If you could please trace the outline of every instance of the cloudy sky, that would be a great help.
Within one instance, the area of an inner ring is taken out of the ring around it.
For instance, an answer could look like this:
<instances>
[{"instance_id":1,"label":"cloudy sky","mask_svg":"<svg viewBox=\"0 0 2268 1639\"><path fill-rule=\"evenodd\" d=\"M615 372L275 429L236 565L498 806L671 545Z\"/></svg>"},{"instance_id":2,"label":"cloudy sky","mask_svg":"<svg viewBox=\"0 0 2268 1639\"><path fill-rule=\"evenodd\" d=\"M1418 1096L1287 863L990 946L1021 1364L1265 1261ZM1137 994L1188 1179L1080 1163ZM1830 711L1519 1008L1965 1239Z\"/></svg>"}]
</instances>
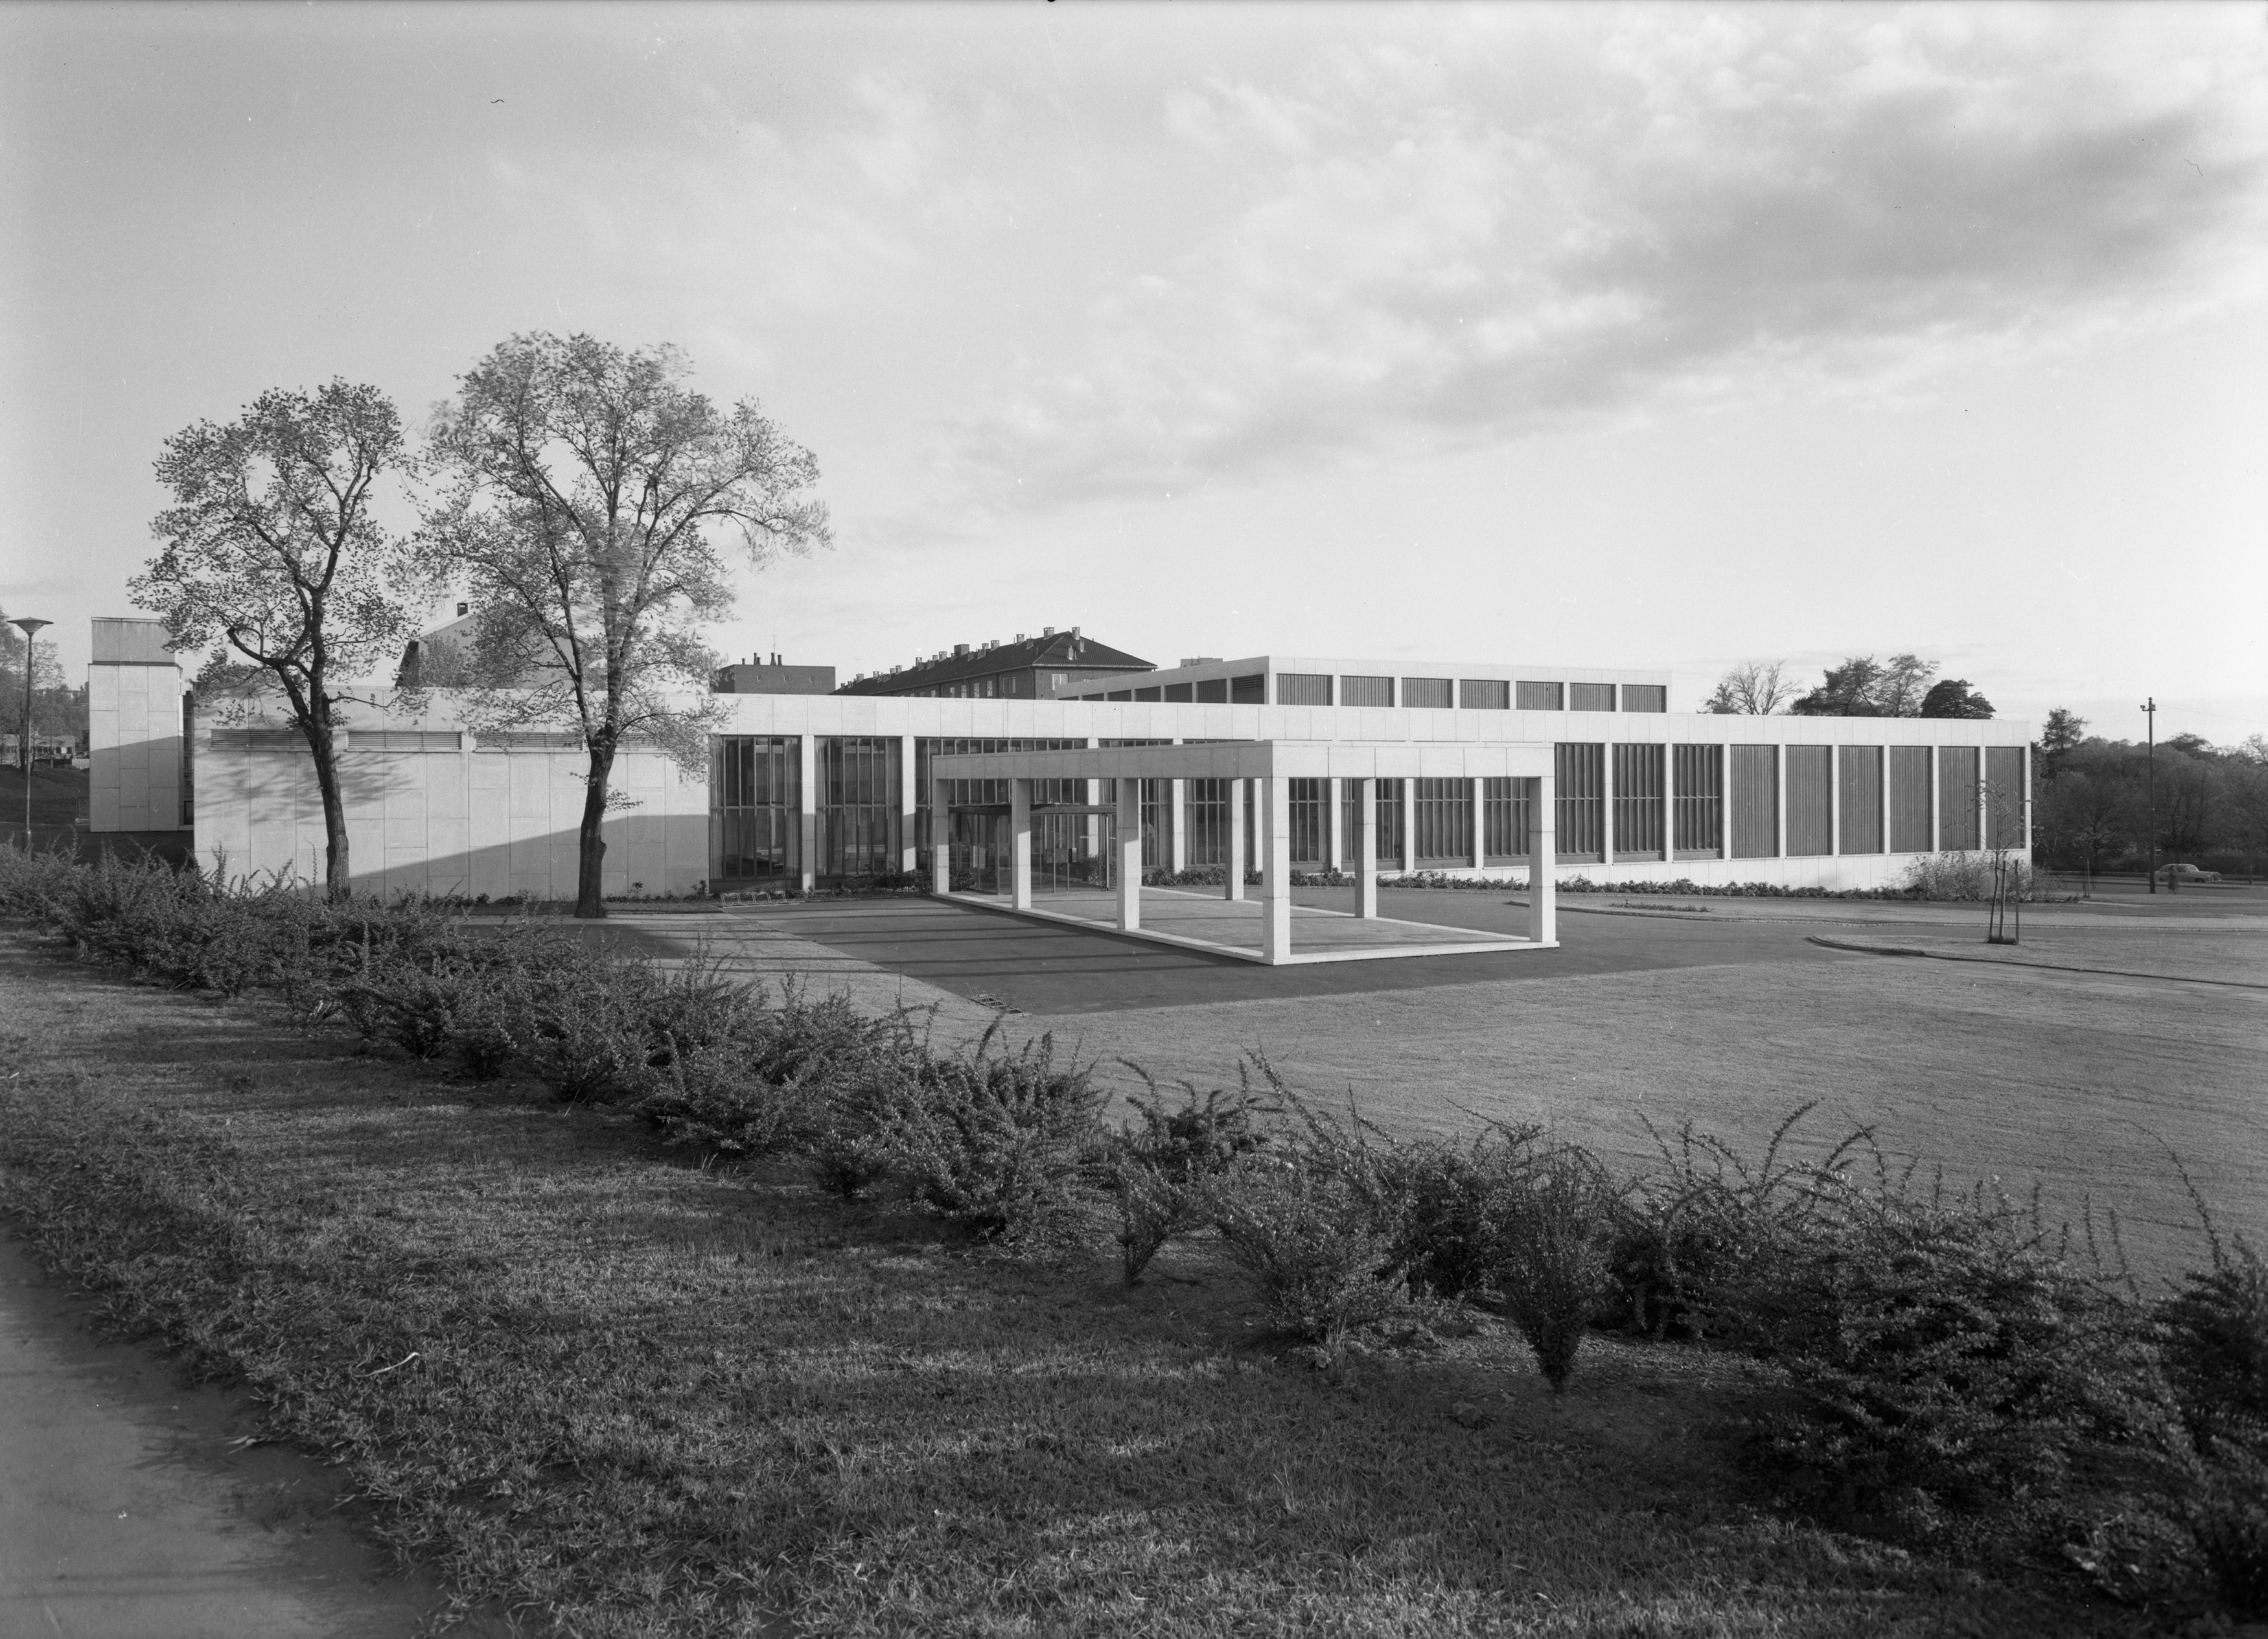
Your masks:
<instances>
[{"instance_id":1,"label":"cloudy sky","mask_svg":"<svg viewBox=\"0 0 2268 1639\"><path fill-rule=\"evenodd\" d=\"M836 548L751 577L718 648L870 671L948 644L1069 624L1156 660L1272 651L1674 666L1689 702L1732 660L1918 650L2018 716L2072 704L2111 734L2139 736L2144 694L2171 704L2160 727L2234 741L2268 724L2268 11L2257 5L1416 8L999 4L980 6L16 6L0 11L0 605L57 619L66 663L84 664L87 616L122 611L161 499L150 467L165 436L279 385L372 381L418 423L479 356L511 333L540 328L683 345L712 397L754 397L821 460Z\"/></svg>"}]
</instances>

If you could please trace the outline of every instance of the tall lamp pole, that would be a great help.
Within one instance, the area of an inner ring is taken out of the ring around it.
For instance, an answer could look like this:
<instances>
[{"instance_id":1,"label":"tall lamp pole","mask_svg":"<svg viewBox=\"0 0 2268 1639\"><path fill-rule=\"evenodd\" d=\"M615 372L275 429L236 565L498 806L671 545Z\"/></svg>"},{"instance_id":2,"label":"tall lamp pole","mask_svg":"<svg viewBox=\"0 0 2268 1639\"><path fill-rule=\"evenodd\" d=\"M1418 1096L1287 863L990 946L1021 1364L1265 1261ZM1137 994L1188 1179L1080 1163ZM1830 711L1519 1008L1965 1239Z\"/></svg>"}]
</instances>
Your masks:
<instances>
[{"instance_id":1,"label":"tall lamp pole","mask_svg":"<svg viewBox=\"0 0 2268 1639\"><path fill-rule=\"evenodd\" d=\"M2155 848L2157 819L2154 797L2154 715L2156 709L2153 695L2139 708L2145 712L2148 725L2148 740L2146 759L2148 818L2148 892L2154 894L2156 889L2156 856Z\"/></svg>"},{"instance_id":2,"label":"tall lamp pole","mask_svg":"<svg viewBox=\"0 0 2268 1639\"><path fill-rule=\"evenodd\" d=\"M25 783L25 848L27 854L33 851L31 773L32 769L31 739L33 693L35 678L35 633L52 622L42 619L24 617L11 622L25 632L26 650L22 684L24 693L19 761Z\"/></svg>"}]
</instances>

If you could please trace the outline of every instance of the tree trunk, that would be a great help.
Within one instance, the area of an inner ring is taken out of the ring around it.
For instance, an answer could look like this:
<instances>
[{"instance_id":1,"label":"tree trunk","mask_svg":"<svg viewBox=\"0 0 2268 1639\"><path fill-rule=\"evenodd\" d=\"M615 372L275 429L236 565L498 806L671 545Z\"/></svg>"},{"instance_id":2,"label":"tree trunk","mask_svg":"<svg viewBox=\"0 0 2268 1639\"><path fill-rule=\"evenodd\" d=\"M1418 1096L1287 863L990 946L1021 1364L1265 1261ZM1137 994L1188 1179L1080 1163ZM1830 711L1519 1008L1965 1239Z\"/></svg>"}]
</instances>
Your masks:
<instances>
[{"instance_id":1,"label":"tree trunk","mask_svg":"<svg viewBox=\"0 0 2268 1639\"><path fill-rule=\"evenodd\" d=\"M578 871L577 900L573 915L578 918L600 919L607 915L602 895L602 871L606 843L601 832L613 758L612 747L592 745L585 803L578 831Z\"/></svg>"},{"instance_id":2,"label":"tree trunk","mask_svg":"<svg viewBox=\"0 0 2268 1639\"><path fill-rule=\"evenodd\" d=\"M311 725L307 735L322 805L326 840L325 883L327 898L335 902L351 896L350 843L337 768L335 736L329 722L319 719Z\"/></svg>"}]
</instances>

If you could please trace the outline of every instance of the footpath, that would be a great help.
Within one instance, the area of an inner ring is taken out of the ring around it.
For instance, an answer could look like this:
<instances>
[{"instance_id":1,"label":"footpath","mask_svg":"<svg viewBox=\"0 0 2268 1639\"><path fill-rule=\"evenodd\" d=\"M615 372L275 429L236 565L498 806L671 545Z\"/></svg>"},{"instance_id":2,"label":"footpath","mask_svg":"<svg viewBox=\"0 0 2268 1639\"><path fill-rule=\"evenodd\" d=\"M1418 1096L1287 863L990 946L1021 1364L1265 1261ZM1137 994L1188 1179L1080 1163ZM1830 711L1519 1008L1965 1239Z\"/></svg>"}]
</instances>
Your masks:
<instances>
[{"instance_id":1,"label":"footpath","mask_svg":"<svg viewBox=\"0 0 2268 1639\"><path fill-rule=\"evenodd\" d=\"M0 1639L408 1639L443 1602L431 1584L402 1577L346 1522L342 1477L305 1456L260 1442L258 1407L241 1393L184 1384L179 1367L136 1345L94 1340L83 1321L85 1301L48 1278L24 1244L0 1227Z\"/></svg>"}]
</instances>

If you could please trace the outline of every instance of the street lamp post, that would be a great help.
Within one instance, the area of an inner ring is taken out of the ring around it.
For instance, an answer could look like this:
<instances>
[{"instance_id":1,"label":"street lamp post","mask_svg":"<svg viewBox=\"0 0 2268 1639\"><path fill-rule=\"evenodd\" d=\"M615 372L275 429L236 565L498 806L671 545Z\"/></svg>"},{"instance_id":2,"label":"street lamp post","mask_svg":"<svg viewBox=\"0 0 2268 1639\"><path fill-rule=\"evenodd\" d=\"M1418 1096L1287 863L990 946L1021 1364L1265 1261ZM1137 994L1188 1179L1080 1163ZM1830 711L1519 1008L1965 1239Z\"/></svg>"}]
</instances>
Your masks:
<instances>
[{"instance_id":1,"label":"street lamp post","mask_svg":"<svg viewBox=\"0 0 2268 1639\"><path fill-rule=\"evenodd\" d=\"M27 854L33 851L31 776L32 769L31 738L33 691L35 677L35 634L51 622L42 619L24 616L11 622L25 632L26 650L22 684L24 694L19 761L25 783L25 847Z\"/></svg>"}]
</instances>

